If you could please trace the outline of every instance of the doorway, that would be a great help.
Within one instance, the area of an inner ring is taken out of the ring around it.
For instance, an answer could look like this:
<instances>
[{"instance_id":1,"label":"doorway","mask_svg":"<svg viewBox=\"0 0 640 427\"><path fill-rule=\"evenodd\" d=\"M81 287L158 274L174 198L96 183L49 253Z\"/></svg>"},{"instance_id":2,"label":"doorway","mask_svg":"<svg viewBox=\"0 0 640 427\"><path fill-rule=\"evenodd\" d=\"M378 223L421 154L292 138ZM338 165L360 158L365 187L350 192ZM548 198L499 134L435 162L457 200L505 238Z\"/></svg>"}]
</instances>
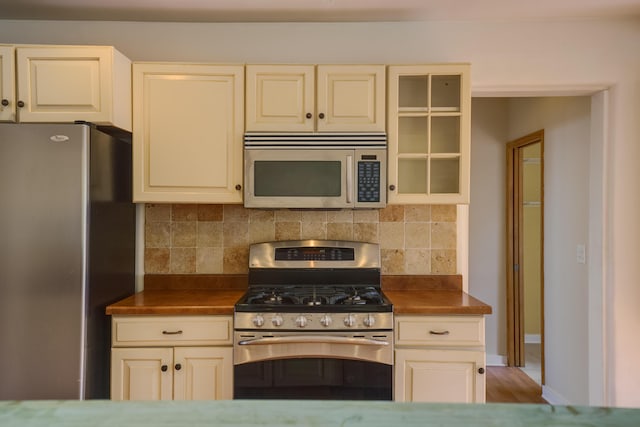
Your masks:
<instances>
[{"instance_id":1,"label":"doorway","mask_svg":"<svg viewBox=\"0 0 640 427\"><path fill-rule=\"evenodd\" d=\"M539 130L507 144L507 301L507 355L508 365L520 367L540 384L544 384L544 288L543 261L544 189L543 182L544 160L544 130Z\"/></svg>"}]
</instances>

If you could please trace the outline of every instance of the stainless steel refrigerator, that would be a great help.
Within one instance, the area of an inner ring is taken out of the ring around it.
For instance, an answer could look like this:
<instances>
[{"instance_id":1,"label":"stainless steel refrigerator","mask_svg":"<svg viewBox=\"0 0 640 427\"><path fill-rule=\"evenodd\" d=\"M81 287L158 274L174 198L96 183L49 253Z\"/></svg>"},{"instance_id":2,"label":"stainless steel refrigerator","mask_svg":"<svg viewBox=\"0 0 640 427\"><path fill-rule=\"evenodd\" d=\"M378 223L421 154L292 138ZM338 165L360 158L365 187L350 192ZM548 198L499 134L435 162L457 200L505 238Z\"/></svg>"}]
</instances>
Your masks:
<instances>
[{"instance_id":1,"label":"stainless steel refrigerator","mask_svg":"<svg viewBox=\"0 0 640 427\"><path fill-rule=\"evenodd\" d=\"M105 306L134 292L135 241L135 208L131 198L131 146L129 134L112 128L108 134L88 123L72 124L0 124L0 400L31 399L88 399L109 397L110 319L105 314Z\"/></svg>"}]
</instances>

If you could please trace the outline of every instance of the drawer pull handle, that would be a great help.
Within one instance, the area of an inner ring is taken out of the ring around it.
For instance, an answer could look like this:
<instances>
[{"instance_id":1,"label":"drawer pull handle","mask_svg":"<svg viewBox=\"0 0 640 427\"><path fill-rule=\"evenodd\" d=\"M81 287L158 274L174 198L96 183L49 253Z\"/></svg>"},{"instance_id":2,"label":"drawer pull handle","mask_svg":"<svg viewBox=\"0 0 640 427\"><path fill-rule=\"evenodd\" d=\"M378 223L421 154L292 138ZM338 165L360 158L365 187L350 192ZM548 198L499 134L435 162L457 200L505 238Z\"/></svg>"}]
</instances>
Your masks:
<instances>
[{"instance_id":1,"label":"drawer pull handle","mask_svg":"<svg viewBox=\"0 0 640 427\"><path fill-rule=\"evenodd\" d=\"M432 335L439 335L443 336L445 335L449 335L450 332L447 330L441 331L437 331L431 330L428 332Z\"/></svg>"},{"instance_id":2,"label":"drawer pull handle","mask_svg":"<svg viewBox=\"0 0 640 427\"><path fill-rule=\"evenodd\" d=\"M174 331L169 331L163 330L162 333L164 335L179 335L183 333L183 331L182 330Z\"/></svg>"}]
</instances>

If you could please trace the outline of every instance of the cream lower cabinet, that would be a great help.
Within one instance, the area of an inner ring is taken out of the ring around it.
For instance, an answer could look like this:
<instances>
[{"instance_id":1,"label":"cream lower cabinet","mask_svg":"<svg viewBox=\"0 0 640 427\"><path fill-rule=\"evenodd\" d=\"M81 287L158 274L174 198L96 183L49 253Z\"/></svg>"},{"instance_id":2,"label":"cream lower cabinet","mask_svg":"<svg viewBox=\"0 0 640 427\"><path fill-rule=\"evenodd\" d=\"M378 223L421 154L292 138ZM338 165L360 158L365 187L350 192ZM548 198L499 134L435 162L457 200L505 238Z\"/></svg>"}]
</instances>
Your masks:
<instances>
[{"instance_id":1,"label":"cream lower cabinet","mask_svg":"<svg viewBox=\"0 0 640 427\"><path fill-rule=\"evenodd\" d=\"M128 131L132 131L131 114L131 61L111 46L69 46L17 45L0 47L0 121L71 123L80 120L102 125L115 126Z\"/></svg>"},{"instance_id":2,"label":"cream lower cabinet","mask_svg":"<svg viewBox=\"0 0 640 427\"><path fill-rule=\"evenodd\" d=\"M394 400L408 402L484 403L486 389L485 376L485 357L484 320L483 316L396 316L396 327Z\"/></svg>"},{"instance_id":3,"label":"cream lower cabinet","mask_svg":"<svg viewBox=\"0 0 640 427\"><path fill-rule=\"evenodd\" d=\"M113 320L111 368L111 400L210 400L233 399L233 379L232 340L231 336L232 320L231 316L114 316Z\"/></svg>"},{"instance_id":4,"label":"cream lower cabinet","mask_svg":"<svg viewBox=\"0 0 640 427\"><path fill-rule=\"evenodd\" d=\"M222 65L167 63L134 63L133 68L133 198L135 202L192 203L242 203L243 163L242 141L244 122L243 106L244 94L244 67L240 65Z\"/></svg>"}]
</instances>

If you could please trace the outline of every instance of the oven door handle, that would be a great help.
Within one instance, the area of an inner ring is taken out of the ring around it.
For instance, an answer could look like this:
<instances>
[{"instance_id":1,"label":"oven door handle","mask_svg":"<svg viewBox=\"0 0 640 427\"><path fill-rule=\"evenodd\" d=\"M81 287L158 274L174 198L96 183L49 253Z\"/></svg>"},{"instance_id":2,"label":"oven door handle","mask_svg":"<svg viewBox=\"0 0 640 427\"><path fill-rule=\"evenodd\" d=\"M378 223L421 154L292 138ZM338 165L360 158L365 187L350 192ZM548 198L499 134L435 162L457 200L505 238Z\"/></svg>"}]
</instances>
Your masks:
<instances>
[{"instance_id":1,"label":"oven door handle","mask_svg":"<svg viewBox=\"0 0 640 427\"><path fill-rule=\"evenodd\" d=\"M301 335L297 336L271 337L265 337L238 341L238 345L258 345L281 344L293 344L314 343L319 344L323 343L334 344L351 344L375 346L388 346L389 342L366 338L351 337L329 336Z\"/></svg>"}]
</instances>

